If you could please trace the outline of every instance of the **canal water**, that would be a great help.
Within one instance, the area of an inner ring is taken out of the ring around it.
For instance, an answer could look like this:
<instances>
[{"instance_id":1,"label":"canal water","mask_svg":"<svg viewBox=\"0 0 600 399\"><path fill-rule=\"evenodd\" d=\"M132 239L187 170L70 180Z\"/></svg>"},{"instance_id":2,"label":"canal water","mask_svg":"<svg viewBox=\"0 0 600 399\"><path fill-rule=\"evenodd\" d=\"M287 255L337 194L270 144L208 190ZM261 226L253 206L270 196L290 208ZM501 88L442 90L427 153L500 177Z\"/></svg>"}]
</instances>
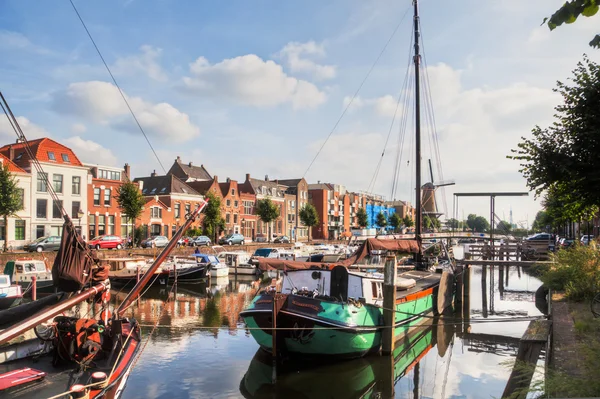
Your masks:
<instances>
[{"instance_id":1,"label":"canal water","mask_svg":"<svg viewBox=\"0 0 600 399\"><path fill-rule=\"evenodd\" d=\"M534 293L542 282L517 268L491 268L471 267L468 299L464 307L447 320L433 320L417 330L409 342L397 344L393 365L389 357L373 356L331 365L287 363L282 366L276 385L271 384L270 358L261 351L239 318L239 314L251 300L257 289L251 280L218 279L208 283L149 289L141 300L129 309L129 316L134 316L144 325L143 332L148 337L157 321L158 325L130 376L123 399L150 398L366 398L389 397L393 385L396 398L488 398L501 396L509 376L520 338L528 325L528 321L506 321L513 318L541 315L534 302ZM113 300L118 303L125 294L113 291Z\"/></svg>"}]
</instances>

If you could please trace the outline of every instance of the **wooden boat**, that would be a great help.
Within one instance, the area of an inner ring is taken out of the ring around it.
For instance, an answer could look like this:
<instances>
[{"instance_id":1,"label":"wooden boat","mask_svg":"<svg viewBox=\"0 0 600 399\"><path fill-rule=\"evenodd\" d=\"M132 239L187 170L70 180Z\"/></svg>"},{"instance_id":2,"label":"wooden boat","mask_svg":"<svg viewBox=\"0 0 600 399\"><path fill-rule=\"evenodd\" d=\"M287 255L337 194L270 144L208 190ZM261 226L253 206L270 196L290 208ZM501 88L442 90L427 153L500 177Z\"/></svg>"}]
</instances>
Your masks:
<instances>
[{"instance_id":1,"label":"wooden boat","mask_svg":"<svg viewBox=\"0 0 600 399\"><path fill-rule=\"evenodd\" d=\"M16 284L11 284L10 276L6 275L0 275L0 310L6 309L14 305L19 303L23 298L22 289L20 285Z\"/></svg>"},{"instance_id":2,"label":"wooden boat","mask_svg":"<svg viewBox=\"0 0 600 399\"><path fill-rule=\"evenodd\" d=\"M21 258L14 261L8 261L5 266L4 270L4 274L8 275L13 282L20 285L25 289L29 287L34 277L35 277L37 290L39 292L52 292L54 289L54 285L51 271L45 260L29 258Z\"/></svg>"},{"instance_id":3,"label":"wooden boat","mask_svg":"<svg viewBox=\"0 0 600 399\"><path fill-rule=\"evenodd\" d=\"M116 285L136 282L146 273L147 273L151 266L147 263L145 258L123 257L121 258L108 258L103 261L109 266L109 278L112 283ZM153 277L150 281L150 284L166 285L169 277L169 271L158 266L153 273Z\"/></svg>"}]
</instances>

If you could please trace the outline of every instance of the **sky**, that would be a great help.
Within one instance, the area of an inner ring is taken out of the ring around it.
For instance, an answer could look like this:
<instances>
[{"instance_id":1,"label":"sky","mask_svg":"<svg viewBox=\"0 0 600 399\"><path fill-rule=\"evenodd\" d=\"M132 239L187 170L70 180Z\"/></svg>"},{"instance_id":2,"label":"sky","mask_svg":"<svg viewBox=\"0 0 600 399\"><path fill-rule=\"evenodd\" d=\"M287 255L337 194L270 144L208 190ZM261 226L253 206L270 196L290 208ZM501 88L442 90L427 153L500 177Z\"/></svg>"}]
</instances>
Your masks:
<instances>
[{"instance_id":1,"label":"sky","mask_svg":"<svg viewBox=\"0 0 600 399\"><path fill-rule=\"evenodd\" d=\"M167 171L176 157L205 166L211 174L244 181L246 172L257 178L296 178L340 184L352 191L367 191L414 203L414 125L412 107L396 100L413 91L405 86L412 28L410 0L252 1L131 0L73 1L162 163ZM517 162L506 158L535 125L548 126L560 97L552 91L557 80L565 81L585 53L598 62L600 53L587 45L596 33L600 17L586 18L551 32L541 22L561 5L562 0L443 1L421 0L420 7L426 83L423 97L431 100L423 122L423 182L430 180L427 160L432 159L434 181L453 179L457 184L438 191L438 207L452 217L453 192L528 191ZM144 139L68 0L49 2L6 0L0 2L0 86L29 139L46 136L70 146L84 162L115 166L130 163L135 178L164 170ZM497 217L508 220L512 211L514 223L531 222L541 205L531 195L524 198L497 198ZM489 218L489 198L460 199L459 219L473 212ZM7 144L16 138L4 118L0 122L0 141ZM395 174L396 158L401 166Z\"/></svg>"}]
</instances>

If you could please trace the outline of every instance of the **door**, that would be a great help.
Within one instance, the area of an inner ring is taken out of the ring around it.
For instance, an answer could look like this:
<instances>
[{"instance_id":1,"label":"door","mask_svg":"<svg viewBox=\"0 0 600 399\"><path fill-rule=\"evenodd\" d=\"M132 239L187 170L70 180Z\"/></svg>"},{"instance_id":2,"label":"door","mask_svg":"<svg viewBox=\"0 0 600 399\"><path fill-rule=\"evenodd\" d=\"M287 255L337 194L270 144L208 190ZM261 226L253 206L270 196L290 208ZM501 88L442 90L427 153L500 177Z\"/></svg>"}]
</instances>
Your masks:
<instances>
[{"instance_id":1,"label":"door","mask_svg":"<svg viewBox=\"0 0 600 399\"><path fill-rule=\"evenodd\" d=\"M343 266L337 266L332 269L331 274L330 296L334 297L343 301L347 301L348 289L348 270Z\"/></svg>"}]
</instances>

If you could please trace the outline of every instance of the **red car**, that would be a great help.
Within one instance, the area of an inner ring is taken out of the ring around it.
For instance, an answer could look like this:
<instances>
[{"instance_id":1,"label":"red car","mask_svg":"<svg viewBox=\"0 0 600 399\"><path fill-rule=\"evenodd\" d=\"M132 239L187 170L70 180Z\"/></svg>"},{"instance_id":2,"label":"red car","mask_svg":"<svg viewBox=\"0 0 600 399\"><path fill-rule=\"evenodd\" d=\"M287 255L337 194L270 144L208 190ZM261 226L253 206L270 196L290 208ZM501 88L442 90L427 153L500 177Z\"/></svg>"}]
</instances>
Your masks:
<instances>
[{"instance_id":1,"label":"red car","mask_svg":"<svg viewBox=\"0 0 600 399\"><path fill-rule=\"evenodd\" d=\"M93 249L122 249L124 245L124 240L118 236L110 235L99 236L94 238L88 242L88 246Z\"/></svg>"}]
</instances>

